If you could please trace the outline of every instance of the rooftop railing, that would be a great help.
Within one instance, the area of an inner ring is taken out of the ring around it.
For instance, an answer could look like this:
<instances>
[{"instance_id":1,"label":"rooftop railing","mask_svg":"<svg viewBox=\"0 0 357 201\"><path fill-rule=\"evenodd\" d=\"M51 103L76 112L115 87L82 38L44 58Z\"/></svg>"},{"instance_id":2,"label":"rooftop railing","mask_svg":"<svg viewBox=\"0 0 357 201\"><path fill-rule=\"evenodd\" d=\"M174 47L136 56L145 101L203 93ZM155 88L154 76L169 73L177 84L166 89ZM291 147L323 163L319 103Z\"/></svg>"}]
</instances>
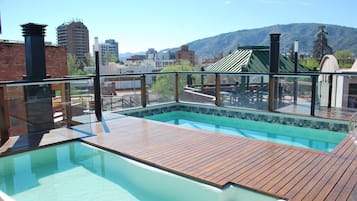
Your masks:
<instances>
[{"instance_id":1,"label":"rooftop railing","mask_svg":"<svg viewBox=\"0 0 357 201\"><path fill-rule=\"evenodd\" d=\"M102 97L102 104L103 110L116 111L134 107L144 107L152 105L170 102L189 102L203 104L214 105L222 107L236 107L287 113L312 116L321 116L321 109L329 110L330 108L341 109L354 110L357 103L357 73L301 73L297 74L289 73L282 74L256 73L223 73L201 72L172 72L170 73L149 73L106 75L101 75Z\"/></svg>"},{"instance_id":2,"label":"rooftop railing","mask_svg":"<svg viewBox=\"0 0 357 201\"><path fill-rule=\"evenodd\" d=\"M92 114L91 101L93 98L93 86L92 78L88 77L82 77L78 78L50 79L33 82L25 81L0 82L0 118L1 122L0 127L2 143L12 136L17 136L43 134L54 128L67 127L74 127L81 124L87 123L92 121L90 115ZM90 131L90 125L84 130Z\"/></svg>"},{"instance_id":3,"label":"rooftop railing","mask_svg":"<svg viewBox=\"0 0 357 201\"><path fill-rule=\"evenodd\" d=\"M296 74L290 73L281 74L257 73L225 73L203 72L194 72L142 73L130 74L100 75L100 102L95 101L95 76L81 77L71 77L60 79L48 79L38 82L19 81L13 82L0 82L0 122L5 122L0 125L1 141L5 141L11 136L31 134L54 128L65 127L73 128L78 125L84 125L95 120L94 115L95 108L102 108L95 114L108 111L115 112L133 108L137 108L175 102L187 102L197 104L203 104L220 107L239 108L311 116L349 120L357 108L357 73L300 73Z\"/></svg>"}]
</instances>

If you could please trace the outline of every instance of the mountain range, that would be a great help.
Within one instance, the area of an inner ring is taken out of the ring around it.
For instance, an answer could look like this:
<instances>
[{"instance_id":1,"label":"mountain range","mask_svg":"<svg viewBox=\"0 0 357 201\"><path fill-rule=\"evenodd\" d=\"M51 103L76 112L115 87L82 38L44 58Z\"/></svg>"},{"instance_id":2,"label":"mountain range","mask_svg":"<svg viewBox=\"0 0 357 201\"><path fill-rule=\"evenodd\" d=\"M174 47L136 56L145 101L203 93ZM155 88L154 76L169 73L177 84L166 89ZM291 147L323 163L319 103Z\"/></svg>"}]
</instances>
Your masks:
<instances>
[{"instance_id":1,"label":"mountain range","mask_svg":"<svg viewBox=\"0 0 357 201\"><path fill-rule=\"evenodd\" d=\"M295 40L299 40L299 53L312 54L313 43L316 39L319 28L322 25L326 26L325 30L328 34L327 37L329 46L332 46L333 51L342 50L348 50L357 56L357 28L329 24L307 23L293 23L295 24L280 25L276 25L259 28L243 30L239 30L234 32L224 33L214 36L197 40L187 43L189 49L194 51L197 56L201 58L206 58L218 56L221 53L226 54L237 49L238 46L243 46L270 45L270 33L280 33L280 46L281 52L288 52ZM179 46L175 48L170 48L160 51L159 54L165 50L169 50L174 52L178 50Z\"/></svg>"}]
</instances>

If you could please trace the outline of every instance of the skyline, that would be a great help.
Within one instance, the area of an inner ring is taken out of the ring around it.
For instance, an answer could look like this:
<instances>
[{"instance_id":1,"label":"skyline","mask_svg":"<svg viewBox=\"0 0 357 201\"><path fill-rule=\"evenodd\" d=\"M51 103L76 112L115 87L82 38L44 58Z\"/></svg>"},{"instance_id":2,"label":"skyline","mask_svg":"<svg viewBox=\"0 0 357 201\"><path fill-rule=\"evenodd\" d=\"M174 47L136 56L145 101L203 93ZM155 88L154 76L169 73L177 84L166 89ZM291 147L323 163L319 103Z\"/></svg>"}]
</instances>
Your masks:
<instances>
[{"instance_id":1,"label":"skyline","mask_svg":"<svg viewBox=\"0 0 357 201\"><path fill-rule=\"evenodd\" d=\"M353 11L357 4L356 0L343 0L339 1L329 0L302 0L298 1L290 0L253 0L249 1L239 0L212 0L208 1L200 0L195 1L185 0L170 0L166 1L154 0L150 1L136 0L103 0L98 4L81 0L74 1L64 0L55 5L51 1L43 0L0 0L0 11L2 30L0 39L23 41L22 31L20 25L31 22L47 25L45 41L57 44L56 35L56 28L61 24L75 20L81 20L87 27L89 31L91 52L94 39L97 35L101 44L107 39L115 39L119 44L119 53L147 51L151 47L159 51L166 48L175 48L192 41L239 30L264 27L279 24L302 23L310 23L333 24L357 28L357 14ZM82 4L86 8L81 8Z\"/></svg>"}]
</instances>

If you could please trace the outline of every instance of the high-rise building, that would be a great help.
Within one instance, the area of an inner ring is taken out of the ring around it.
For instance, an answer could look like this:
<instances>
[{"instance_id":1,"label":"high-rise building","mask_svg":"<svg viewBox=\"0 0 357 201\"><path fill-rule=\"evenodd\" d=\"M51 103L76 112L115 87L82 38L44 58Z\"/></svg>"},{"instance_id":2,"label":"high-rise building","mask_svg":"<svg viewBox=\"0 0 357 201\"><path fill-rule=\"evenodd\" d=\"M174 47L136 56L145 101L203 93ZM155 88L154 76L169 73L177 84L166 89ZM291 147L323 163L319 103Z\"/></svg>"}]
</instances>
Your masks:
<instances>
[{"instance_id":1,"label":"high-rise building","mask_svg":"<svg viewBox=\"0 0 357 201\"><path fill-rule=\"evenodd\" d=\"M57 27L57 40L58 46L64 46L66 49L67 53L70 53L76 56L81 62L81 66L85 65L86 59L86 54L89 53L89 33L87 28L82 22L76 21L72 21L74 22L65 23Z\"/></svg>"},{"instance_id":2,"label":"high-rise building","mask_svg":"<svg viewBox=\"0 0 357 201\"><path fill-rule=\"evenodd\" d=\"M106 42L104 43L99 44L99 51L101 64L104 65L107 63L108 56L112 57L113 59L115 56L115 60L118 60L119 58L119 53L118 42L117 42L113 39L109 39L104 41Z\"/></svg>"}]
</instances>

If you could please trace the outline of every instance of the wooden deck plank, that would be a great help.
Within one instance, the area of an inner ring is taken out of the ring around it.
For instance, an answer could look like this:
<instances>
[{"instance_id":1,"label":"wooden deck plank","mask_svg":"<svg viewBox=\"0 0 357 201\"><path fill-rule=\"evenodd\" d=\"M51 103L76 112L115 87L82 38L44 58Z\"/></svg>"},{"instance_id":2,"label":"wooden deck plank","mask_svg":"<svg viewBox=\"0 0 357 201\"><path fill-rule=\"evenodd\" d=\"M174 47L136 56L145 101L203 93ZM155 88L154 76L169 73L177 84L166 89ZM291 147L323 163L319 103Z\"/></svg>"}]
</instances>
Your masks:
<instances>
[{"instance_id":1,"label":"wooden deck plank","mask_svg":"<svg viewBox=\"0 0 357 201\"><path fill-rule=\"evenodd\" d=\"M227 147L228 146L218 147L222 149L211 151L206 156L198 158L193 157L188 161L187 162L191 163L190 167L183 169L186 171L196 171L202 173L202 171L207 171L215 167L219 164L218 161L222 160L222 162L228 160L226 159L233 155L227 153L234 153L235 147L233 143L232 145ZM214 167L211 166L214 164Z\"/></svg>"},{"instance_id":2,"label":"wooden deck plank","mask_svg":"<svg viewBox=\"0 0 357 201\"><path fill-rule=\"evenodd\" d=\"M279 180L275 178L282 174L284 170L289 169L299 158L304 157L305 154L302 152L295 151L295 154L292 158L290 154L289 157L285 157L285 159L280 162L276 168L269 168L264 171L263 174L259 175L261 177L252 180L247 184L253 185L259 188L261 188L271 181L274 181L275 185Z\"/></svg>"},{"instance_id":3,"label":"wooden deck plank","mask_svg":"<svg viewBox=\"0 0 357 201\"><path fill-rule=\"evenodd\" d=\"M321 193L322 186L324 178L330 177L334 175L335 174L337 169L336 167L340 167L342 164L344 160L340 160L337 158L331 158L326 165L325 165L319 170L315 176L313 176L311 180L301 189L300 190L294 198L294 199L299 200L313 200L317 194Z\"/></svg>"},{"instance_id":4,"label":"wooden deck plank","mask_svg":"<svg viewBox=\"0 0 357 201\"><path fill-rule=\"evenodd\" d=\"M257 180L259 181L264 178L263 175L270 169L275 171L277 167L281 165L281 161L285 158L295 152L293 151L295 150L290 150L282 149L280 153L278 153L265 161L255 165L247 171L243 173L239 176L239 180L238 178L234 179L234 181L245 184L245 185L250 186L254 186L255 182L253 181Z\"/></svg>"},{"instance_id":5,"label":"wooden deck plank","mask_svg":"<svg viewBox=\"0 0 357 201\"><path fill-rule=\"evenodd\" d=\"M164 156L168 155L168 157L163 157L157 156L156 158L158 162L168 164L179 166L182 164L191 163L197 159L204 158L211 154L216 152L216 150L222 149L227 146L228 141L221 140L217 140L214 144L213 142L206 139L205 142L197 141L199 142L192 143L192 141L191 141L185 145L180 146L182 147L177 147L179 152L174 155L178 156L173 158L169 156L175 153L171 153L173 152L167 154L163 152ZM206 152L202 152L201 150L203 149L206 148Z\"/></svg>"},{"instance_id":6,"label":"wooden deck plank","mask_svg":"<svg viewBox=\"0 0 357 201\"><path fill-rule=\"evenodd\" d=\"M352 144L351 137L351 135L347 135L343 140L343 141L338 144L332 152L333 153L341 155L342 152L343 154L344 150L345 149L350 145Z\"/></svg>"},{"instance_id":7,"label":"wooden deck plank","mask_svg":"<svg viewBox=\"0 0 357 201\"><path fill-rule=\"evenodd\" d=\"M232 157L221 162L222 166L223 168L224 166L224 171L221 170L223 169L217 169L205 172L200 176L202 176L207 179L212 180L218 180L218 178L224 178L232 172L237 171L239 163L240 165L242 161L244 161L248 159L248 158L257 156L264 151L263 149L259 149L260 145L261 144L249 144L249 146L241 147L236 147L237 151L229 153L230 155L234 155Z\"/></svg>"},{"instance_id":8,"label":"wooden deck plank","mask_svg":"<svg viewBox=\"0 0 357 201\"><path fill-rule=\"evenodd\" d=\"M290 191L297 183L303 179L304 179L311 169L312 169L321 162L324 158L322 155L318 155L317 158L310 163L305 166L301 171L294 171L287 177L282 181L285 185L280 189L277 191L276 192L277 194L282 195L287 195Z\"/></svg>"},{"instance_id":9,"label":"wooden deck plank","mask_svg":"<svg viewBox=\"0 0 357 201\"><path fill-rule=\"evenodd\" d=\"M301 171L313 161L317 156L316 154L307 153L303 153L303 157L299 158L291 166L284 169L276 172L277 176L273 175L271 176L275 179L274 180L270 180L265 183L265 185L263 180L262 183L263 186L258 185L256 186L266 191L277 193L287 182L290 178L294 178L291 172L297 172L297 173Z\"/></svg>"},{"instance_id":10,"label":"wooden deck plank","mask_svg":"<svg viewBox=\"0 0 357 201\"><path fill-rule=\"evenodd\" d=\"M198 142L194 144L188 143L188 147L183 147L178 156L182 155L182 157L179 162L183 163L202 158L213 153L217 150L222 149L226 147L230 147L231 141L222 140L218 140L214 142L210 141L208 139L204 142ZM170 158L171 159L160 161L162 162L169 163L173 163L177 162L177 160ZM238 145L238 146L243 144L245 142L243 141L236 144ZM207 148L206 152L204 152L200 151L204 148Z\"/></svg>"},{"instance_id":11,"label":"wooden deck plank","mask_svg":"<svg viewBox=\"0 0 357 201\"><path fill-rule=\"evenodd\" d=\"M230 181L225 179L227 174L233 174L234 172L238 172L239 170L238 164L240 164L240 163L237 159L233 161L232 159L235 158L240 158L240 154L236 154L238 153L236 152L225 156L221 162L221 160L217 161L212 161L207 165L196 168L200 173L199 175L204 178L207 179L211 177L210 172L214 171L216 172L219 168L223 174L219 175L214 175L217 182L218 180L220 184L225 184L229 182ZM235 165L236 168L230 169L226 167L228 166L233 166L231 165ZM245 159L248 160L250 159Z\"/></svg>"},{"instance_id":12,"label":"wooden deck plank","mask_svg":"<svg viewBox=\"0 0 357 201\"><path fill-rule=\"evenodd\" d=\"M351 137L350 141L354 142L353 143L353 144L349 149L344 155L344 157L345 155L347 159L353 159L351 160L357 159L357 137L353 137L355 136Z\"/></svg>"},{"instance_id":13,"label":"wooden deck plank","mask_svg":"<svg viewBox=\"0 0 357 201\"><path fill-rule=\"evenodd\" d=\"M225 177L219 179L218 182L221 182L222 180L229 181L229 180L233 181L236 179L240 179L240 177L243 173L247 171L251 168L260 163L264 161L264 160L268 160L276 154L281 152L284 149L282 148L277 148L268 153L266 149L265 152L261 153L260 154L253 157L250 157L248 158L244 161L240 162L240 164L235 168L233 169L235 170L232 174L226 175L225 176Z\"/></svg>"},{"instance_id":14,"label":"wooden deck plank","mask_svg":"<svg viewBox=\"0 0 357 201\"><path fill-rule=\"evenodd\" d=\"M339 147L338 147L339 149L334 151L333 153L334 153L340 157L343 157L352 159L356 158L357 141L355 139L357 138L351 135L348 135L344 140L342 143L344 143Z\"/></svg>"},{"instance_id":15,"label":"wooden deck plank","mask_svg":"<svg viewBox=\"0 0 357 201\"><path fill-rule=\"evenodd\" d=\"M356 172L357 165L357 161L353 161L352 166L350 166L343 175L343 176L339 178L339 180L332 190L330 192L326 200L347 200L352 191L356 184L357 180L357 170ZM350 183L348 182L349 180L350 182Z\"/></svg>"},{"instance_id":16,"label":"wooden deck plank","mask_svg":"<svg viewBox=\"0 0 357 201\"><path fill-rule=\"evenodd\" d=\"M312 181L314 177L321 169L316 167L317 165L317 167L321 165L321 166L325 167L325 166L330 160L330 158L324 157L323 157L320 163L310 168L306 175L305 175L302 177L295 177L299 179L291 189L289 189L289 191L284 194L287 197L292 198L296 196L296 194L298 194L304 186L308 185L308 183Z\"/></svg>"},{"instance_id":17,"label":"wooden deck plank","mask_svg":"<svg viewBox=\"0 0 357 201\"><path fill-rule=\"evenodd\" d=\"M326 198L331 191L336 185L339 181L340 177L341 179L342 174L346 174L344 170L345 170L351 165L351 161L347 161L345 160L342 165L344 166L333 166L334 170L333 170L329 173L333 175L328 175L329 177L322 178L317 185L322 188L320 189L321 190L317 189L309 193L304 199L307 200L311 200L313 199L318 200L318 199L322 200L326 199Z\"/></svg>"},{"instance_id":18,"label":"wooden deck plank","mask_svg":"<svg viewBox=\"0 0 357 201\"><path fill-rule=\"evenodd\" d=\"M220 134L175 126L136 118L129 117L113 120L107 123L107 132L99 128L93 129L98 131L98 136L81 139L91 144L117 152L134 159L172 172L192 178L220 187L228 183L234 183L240 186L245 186L251 189L291 200L317 200L327 198L332 200L336 198L346 200L356 186L357 180L356 159L357 151L354 143L351 139L345 140L331 154L307 149L293 147L239 137Z\"/></svg>"}]
</instances>

